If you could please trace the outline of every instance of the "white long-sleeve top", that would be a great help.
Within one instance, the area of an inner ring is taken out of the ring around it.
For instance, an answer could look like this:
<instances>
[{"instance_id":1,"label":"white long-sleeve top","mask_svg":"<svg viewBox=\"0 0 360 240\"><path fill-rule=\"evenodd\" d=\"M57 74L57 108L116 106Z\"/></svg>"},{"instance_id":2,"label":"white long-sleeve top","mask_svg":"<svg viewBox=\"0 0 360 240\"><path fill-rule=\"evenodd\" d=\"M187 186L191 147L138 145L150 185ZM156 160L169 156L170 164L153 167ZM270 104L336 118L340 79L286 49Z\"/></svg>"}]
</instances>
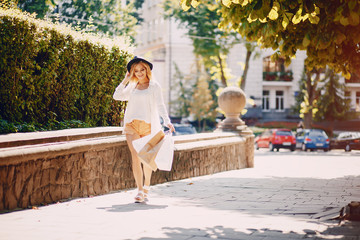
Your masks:
<instances>
[{"instance_id":1,"label":"white long-sleeve top","mask_svg":"<svg viewBox=\"0 0 360 240\"><path fill-rule=\"evenodd\" d=\"M155 133L161 129L160 116L163 120L165 125L171 123L164 103L162 95L161 86L155 81L150 81L148 89L142 90L136 90L136 82L131 82L126 86L121 83L116 89L113 95L114 100L127 101L129 102L125 111L124 124L129 123L134 119L143 120L147 122L150 120L151 128L151 133Z\"/></svg>"},{"instance_id":2,"label":"white long-sleeve top","mask_svg":"<svg viewBox=\"0 0 360 240\"><path fill-rule=\"evenodd\" d=\"M151 123L151 113L150 109L151 107L149 99L150 99L151 95L151 91L147 88L148 89L141 90L135 89L130 96L127 107L126 112L126 116L130 119L127 119L128 122L132 122L131 121L136 119L138 120L142 120L148 123Z\"/></svg>"}]
</instances>

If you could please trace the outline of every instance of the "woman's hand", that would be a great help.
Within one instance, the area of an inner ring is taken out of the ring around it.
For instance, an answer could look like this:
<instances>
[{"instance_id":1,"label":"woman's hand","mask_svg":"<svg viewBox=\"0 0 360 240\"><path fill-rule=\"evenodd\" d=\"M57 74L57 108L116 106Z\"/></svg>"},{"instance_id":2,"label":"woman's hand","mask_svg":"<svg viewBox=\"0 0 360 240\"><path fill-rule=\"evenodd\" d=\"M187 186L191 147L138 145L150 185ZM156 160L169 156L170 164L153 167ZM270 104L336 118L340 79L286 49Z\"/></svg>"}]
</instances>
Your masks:
<instances>
[{"instance_id":1,"label":"woman's hand","mask_svg":"<svg viewBox=\"0 0 360 240\"><path fill-rule=\"evenodd\" d=\"M173 124L169 123L167 126L172 134L172 132L175 132L175 128L174 128Z\"/></svg>"},{"instance_id":2,"label":"woman's hand","mask_svg":"<svg viewBox=\"0 0 360 240\"><path fill-rule=\"evenodd\" d=\"M122 82L125 86L130 80L130 74L127 70L127 72Z\"/></svg>"}]
</instances>

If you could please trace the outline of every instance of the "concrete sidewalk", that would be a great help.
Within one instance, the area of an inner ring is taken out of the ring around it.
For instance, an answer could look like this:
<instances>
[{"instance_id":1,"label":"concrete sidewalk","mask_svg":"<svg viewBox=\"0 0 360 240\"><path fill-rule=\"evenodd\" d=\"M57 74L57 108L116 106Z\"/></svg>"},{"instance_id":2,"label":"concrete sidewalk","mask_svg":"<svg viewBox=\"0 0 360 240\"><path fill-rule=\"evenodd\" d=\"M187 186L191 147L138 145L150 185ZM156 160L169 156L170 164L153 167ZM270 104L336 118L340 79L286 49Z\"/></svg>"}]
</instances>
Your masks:
<instances>
[{"instance_id":1,"label":"concrete sidewalk","mask_svg":"<svg viewBox=\"0 0 360 240\"><path fill-rule=\"evenodd\" d=\"M135 204L132 199L136 194L136 190L122 191L97 197L77 199L33 209L12 212L0 215L0 239L122 239L189 239L193 240L214 239L264 239L268 240L295 239L360 239L360 222L344 222L339 226L337 221L327 219L336 215L339 209L351 201L360 200L360 154L346 154L342 152L320 153L281 152L273 153L257 151L255 158L255 168L232 171L157 185L151 188L150 201L145 204Z\"/></svg>"}]
</instances>

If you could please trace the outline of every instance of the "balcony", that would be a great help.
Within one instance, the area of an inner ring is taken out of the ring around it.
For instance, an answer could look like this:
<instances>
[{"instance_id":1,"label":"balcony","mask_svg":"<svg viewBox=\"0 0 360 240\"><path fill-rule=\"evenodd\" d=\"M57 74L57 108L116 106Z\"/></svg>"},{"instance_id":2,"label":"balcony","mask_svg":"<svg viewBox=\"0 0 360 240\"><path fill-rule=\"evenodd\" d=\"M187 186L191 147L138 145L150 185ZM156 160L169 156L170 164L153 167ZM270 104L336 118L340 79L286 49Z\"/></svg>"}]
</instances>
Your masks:
<instances>
[{"instance_id":1,"label":"balcony","mask_svg":"<svg viewBox=\"0 0 360 240\"><path fill-rule=\"evenodd\" d=\"M263 81L276 81L291 82L293 79L293 75L292 71L281 72L279 71L272 72L268 71L264 71L263 74Z\"/></svg>"}]
</instances>

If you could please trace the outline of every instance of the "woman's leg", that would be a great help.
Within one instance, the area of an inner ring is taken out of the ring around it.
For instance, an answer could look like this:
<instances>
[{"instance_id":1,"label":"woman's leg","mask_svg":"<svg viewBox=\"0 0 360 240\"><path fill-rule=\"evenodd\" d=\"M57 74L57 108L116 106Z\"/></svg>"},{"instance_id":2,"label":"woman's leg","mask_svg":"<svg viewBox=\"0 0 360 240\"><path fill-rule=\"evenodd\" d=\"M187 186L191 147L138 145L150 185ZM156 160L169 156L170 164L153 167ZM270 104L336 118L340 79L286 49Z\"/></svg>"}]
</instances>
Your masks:
<instances>
[{"instance_id":1,"label":"woman's leg","mask_svg":"<svg viewBox=\"0 0 360 240\"><path fill-rule=\"evenodd\" d=\"M144 175L145 177L143 189L144 195L144 200L147 201L148 201L148 196L150 188L151 179L152 171L153 173L152 169L144 165L143 164Z\"/></svg>"},{"instance_id":2,"label":"woman's leg","mask_svg":"<svg viewBox=\"0 0 360 240\"><path fill-rule=\"evenodd\" d=\"M147 198L151 181L151 178L153 170L147 166L143 164L142 167L143 167L144 179L144 186L143 188L145 200L147 200ZM147 136L147 135L151 134L151 124L149 124L145 122L144 121L141 125L141 137Z\"/></svg>"},{"instance_id":3,"label":"woman's leg","mask_svg":"<svg viewBox=\"0 0 360 240\"><path fill-rule=\"evenodd\" d=\"M144 176L145 178L144 185L149 186L150 186L152 173L153 172L152 169L144 165L143 164Z\"/></svg>"},{"instance_id":4,"label":"woman's leg","mask_svg":"<svg viewBox=\"0 0 360 240\"><path fill-rule=\"evenodd\" d=\"M140 138L139 135L135 134L126 134L126 139L131 153L132 159L132 167L133 173L137 187L140 190L138 191L142 191L143 189L143 174L140 160L135 149L134 148L132 144L132 141Z\"/></svg>"}]
</instances>

